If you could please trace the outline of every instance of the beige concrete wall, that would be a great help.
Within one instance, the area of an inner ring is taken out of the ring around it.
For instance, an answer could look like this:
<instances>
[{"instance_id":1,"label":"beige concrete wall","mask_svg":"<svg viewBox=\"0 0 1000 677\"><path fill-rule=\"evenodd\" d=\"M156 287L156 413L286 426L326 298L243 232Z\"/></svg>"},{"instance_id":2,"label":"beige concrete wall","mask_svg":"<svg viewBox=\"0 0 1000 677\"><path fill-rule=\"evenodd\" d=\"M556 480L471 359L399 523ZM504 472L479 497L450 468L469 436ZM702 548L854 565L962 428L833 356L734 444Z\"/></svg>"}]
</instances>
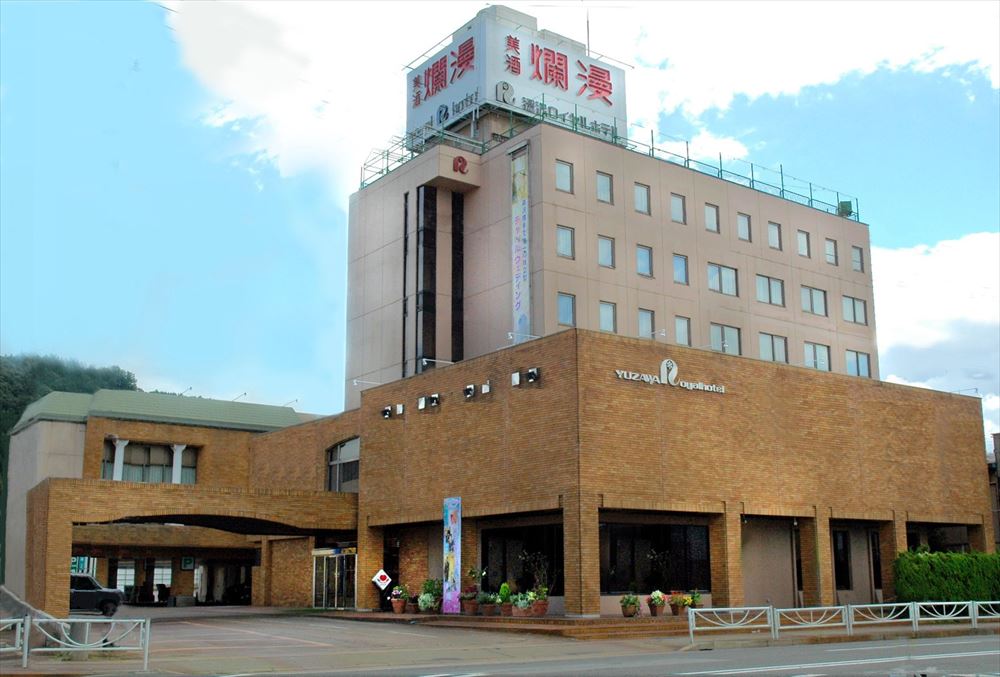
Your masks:
<instances>
[{"instance_id":1,"label":"beige concrete wall","mask_svg":"<svg viewBox=\"0 0 1000 677\"><path fill-rule=\"evenodd\" d=\"M745 590L745 604L750 606L771 605L784 608L797 606L796 599L795 564L792 537L792 520L770 519L755 517L744 523L741 531L742 543L743 575Z\"/></svg>"},{"instance_id":2,"label":"beige concrete wall","mask_svg":"<svg viewBox=\"0 0 1000 677\"><path fill-rule=\"evenodd\" d=\"M45 421L38 421L10 437L8 494L5 513L6 529L5 585L22 599L25 595L26 499L29 490L47 477L68 478L82 478L86 425L80 423Z\"/></svg>"}]
</instances>

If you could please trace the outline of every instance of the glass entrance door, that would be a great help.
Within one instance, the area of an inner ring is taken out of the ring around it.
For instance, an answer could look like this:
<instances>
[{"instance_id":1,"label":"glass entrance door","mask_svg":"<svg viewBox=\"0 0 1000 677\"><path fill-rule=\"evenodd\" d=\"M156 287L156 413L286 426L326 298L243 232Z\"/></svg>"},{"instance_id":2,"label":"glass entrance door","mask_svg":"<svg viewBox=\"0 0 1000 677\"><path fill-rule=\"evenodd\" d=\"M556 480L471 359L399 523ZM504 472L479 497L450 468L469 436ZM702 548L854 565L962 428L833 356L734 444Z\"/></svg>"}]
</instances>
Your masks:
<instances>
[{"instance_id":1,"label":"glass entrance door","mask_svg":"<svg viewBox=\"0 0 1000 677\"><path fill-rule=\"evenodd\" d=\"M342 609L354 608L356 604L356 553L337 554L315 554L314 559L314 606L318 607Z\"/></svg>"}]
</instances>

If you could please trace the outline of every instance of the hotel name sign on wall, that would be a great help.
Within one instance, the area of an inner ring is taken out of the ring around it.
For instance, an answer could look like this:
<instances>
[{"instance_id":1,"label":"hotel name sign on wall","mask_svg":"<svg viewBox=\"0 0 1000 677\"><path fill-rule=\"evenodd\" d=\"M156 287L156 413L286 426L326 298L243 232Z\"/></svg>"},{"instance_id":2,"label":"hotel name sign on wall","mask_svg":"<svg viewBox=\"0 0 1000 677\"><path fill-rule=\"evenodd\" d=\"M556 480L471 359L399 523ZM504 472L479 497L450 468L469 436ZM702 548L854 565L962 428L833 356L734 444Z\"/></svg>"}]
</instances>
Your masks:
<instances>
[{"instance_id":1,"label":"hotel name sign on wall","mask_svg":"<svg viewBox=\"0 0 1000 677\"><path fill-rule=\"evenodd\" d=\"M726 386L717 384L707 384L703 382L695 382L678 379L678 365L671 359L666 359L661 362L659 375L625 370L615 370L615 374L618 379L641 382L653 385L666 385L683 388L692 391L700 391L725 394Z\"/></svg>"}]
</instances>

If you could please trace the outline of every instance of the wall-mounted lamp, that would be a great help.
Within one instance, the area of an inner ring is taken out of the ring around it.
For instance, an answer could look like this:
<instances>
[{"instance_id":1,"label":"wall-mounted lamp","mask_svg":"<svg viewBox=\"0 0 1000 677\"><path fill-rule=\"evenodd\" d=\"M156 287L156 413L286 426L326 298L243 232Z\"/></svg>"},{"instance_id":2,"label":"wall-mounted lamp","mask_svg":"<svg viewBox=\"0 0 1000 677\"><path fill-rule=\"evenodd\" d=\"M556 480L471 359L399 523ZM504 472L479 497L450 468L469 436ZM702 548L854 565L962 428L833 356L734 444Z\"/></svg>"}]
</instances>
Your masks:
<instances>
[{"instance_id":1,"label":"wall-mounted lamp","mask_svg":"<svg viewBox=\"0 0 1000 677\"><path fill-rule=\"evenodd\" d=\"M539 381L541 377L541 373L540 368L536 367L532 367L527 370L526 375L526 381L529 383L535 383Z\"/></svg>"},{"instance_id":2,"label":"wall-mounted lamp","mask_svg":"<svg viewBox=\"0 0 1000 677\"><path fill-rule=\"evenodd\" d=\"M396 415L399 416L403 415L404 411L404 405L401 403L397 404L396 405Z\"/></svg>"},{"instance_id":3,"label":"wall-mounted lamp","mask_svg":"<svg viewBox=\"0 0 1000 677\"><path fill-rule=\"evenodd\" d=\"M476 392L476 388L474 384L468 384L463 389L463 394L466 400L471 399L475 396Z\"/></svg>"},{"instance_id":4,"label":"wall-mounted lamp","mask_svg":"<svg viewBox=\"0 0 1000 677\"><path fill-rule=\"evenodd\" d=\"M386 406L382 408L381 413L383 419L387 419L391 418L392 414L392 406Z\"/></svg>"},{"instance_id":5,"label":"wall-mounted lamp","mask_svg":"<svg viewBox=\"0 0 1000 677\"><path fill-rule=\"evenodd\" d=\"M488 379L487 382L481 385L481 393L485 395L491 392L491 383Z\"/></svg>"},{"instance_id":6,"label":"wall-mounted lamp","mask_svg":"<svg viewBox=\"0 0 1000 677\"><path fill-rule=\"evenodd\" d=\"M430 407L435 407L439 406L440 402L440 397L438 393L434 393L427 397L427 402Z\"/></svg>"},{"instance_id":7,"label":"wall-mounted lamp","mask_svg":"<svg viewBox=\"0 0 1000 677\"><path fill-rule=\"evenodd\" d=\"M521 376L519 372L513 372L511 375L511 383L512 387L516 387L520 386Z\"/></svg>"}]
</instances>

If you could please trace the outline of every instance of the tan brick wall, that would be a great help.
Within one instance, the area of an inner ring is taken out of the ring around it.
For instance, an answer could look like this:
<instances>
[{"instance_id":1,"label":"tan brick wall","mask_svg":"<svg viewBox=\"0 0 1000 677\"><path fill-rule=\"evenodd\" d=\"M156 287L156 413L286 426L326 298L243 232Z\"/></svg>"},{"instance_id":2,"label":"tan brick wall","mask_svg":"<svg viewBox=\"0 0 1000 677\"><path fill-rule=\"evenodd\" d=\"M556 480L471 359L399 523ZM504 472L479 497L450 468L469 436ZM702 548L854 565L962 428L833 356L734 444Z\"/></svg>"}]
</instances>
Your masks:
<instances>
[{"instance_id":1,"label":"tan brick wall","mask_svg":"<svg viewBox=\"0 0 1000 677\"><path fill-rule=\"evenodd\" d=\"M420 594L420 588L424 580L428 578L428 556L429 538L428 527L421 525L404 528L400 535L399 561L400 579L408 588L411 595Z\"/></svg>"},{"instance_id":2,"label":"tan brick wall","mask_svg":"<svg viewBox=\"0 0 1000 677\"><path fill-rule=\"evenodd\" d=\"M327 451L334 445L358 436L359 410L352 410L336 416L327 417L278 431L257 436L250 441L251 462L250 486L274 489L288 489L322 491L326 487Z\"/></svg>"},{"instance_id":3,"label":"tan brick wall","mask_svg":"<svg viewBox=\"0 0 1000 677\"><path fill-rule=\"evenodd\" d=\"M118 524L98 525L92 524L82 525L78 524L73 527L73 546L153 546L161 548L173 547L206 548L220 549L225 548L253 548L253 543L244 535L208 528L192 526L179 527L160 524Z\"/></svg>"},{"instance_id":4,"label":"tan brick wall","mask_svg":"<svg viewBox=\"0 0 1000 677\"><path fill-rule=\"evenodd\" d=\"M270 579L270 606L307 607L312 606L312 571L313 565L312 552L314 545L314 538L296 538L294 539L274 539L271 543L272 551Z\"/></svg>"}]
</instances>

